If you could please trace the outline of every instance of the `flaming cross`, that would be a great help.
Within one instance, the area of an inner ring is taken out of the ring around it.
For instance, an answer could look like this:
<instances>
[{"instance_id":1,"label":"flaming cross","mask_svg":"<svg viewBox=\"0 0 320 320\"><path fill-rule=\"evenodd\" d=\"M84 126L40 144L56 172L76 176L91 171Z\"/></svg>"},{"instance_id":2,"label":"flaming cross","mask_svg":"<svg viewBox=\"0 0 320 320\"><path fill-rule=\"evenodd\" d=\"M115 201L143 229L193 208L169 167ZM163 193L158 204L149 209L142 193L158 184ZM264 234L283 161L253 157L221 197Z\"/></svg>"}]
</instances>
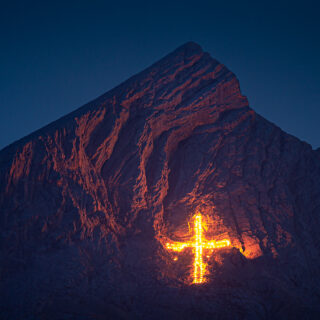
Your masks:
<instances>
[{"instance_id":1,"label":"flaming cross","mask_svg":"<svg viewBox=\"0 0 320 320\"><path fill-rule=\"evenodd\" d=\"M203 249L215 249L230 246L230 242L227 238L219 241L214 240L208 242L203 234L203 227L205 226L205 222L202 221L202 216L199 212L193 216L193 232L194 234L191 241L187 242L174 242L166 243L166 248L173 251L180 252L185 248L189 247L193 248L194 255L193 270L193 283L199 284L205 282L204 275L205 275L206 263L203 262Z\"/></svg>"}]
</instances>

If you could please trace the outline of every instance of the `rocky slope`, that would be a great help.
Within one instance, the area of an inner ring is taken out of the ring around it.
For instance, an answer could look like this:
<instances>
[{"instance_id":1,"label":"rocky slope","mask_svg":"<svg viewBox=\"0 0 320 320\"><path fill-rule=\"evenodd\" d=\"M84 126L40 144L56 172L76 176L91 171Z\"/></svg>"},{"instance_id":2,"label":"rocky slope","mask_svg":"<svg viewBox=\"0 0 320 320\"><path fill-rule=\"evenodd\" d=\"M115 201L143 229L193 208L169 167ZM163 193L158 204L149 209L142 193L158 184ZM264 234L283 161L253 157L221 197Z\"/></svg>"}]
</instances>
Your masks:
<instances>
[{"instance_id":1,"label":"rocky slope","mask_svg":"<svg viewBox=\"0 0 320 320\"><path fill-rule=\"evenodd\" d=\"M147 69L83 107L0 151L0 319L279 319L316 319L320 311L320 234L320 154L305 143L286 133L254 112L241 92L235 75L194 43L187 43ZM199 285L191 284L192 250L187 250L175 255L164 247L164 239L181 240L188 234L188 220L198 210L211 220L207 233L210 238L228 237L233 247L215 251L207 260L207 283Z\"/></svg>"}]
</instances>

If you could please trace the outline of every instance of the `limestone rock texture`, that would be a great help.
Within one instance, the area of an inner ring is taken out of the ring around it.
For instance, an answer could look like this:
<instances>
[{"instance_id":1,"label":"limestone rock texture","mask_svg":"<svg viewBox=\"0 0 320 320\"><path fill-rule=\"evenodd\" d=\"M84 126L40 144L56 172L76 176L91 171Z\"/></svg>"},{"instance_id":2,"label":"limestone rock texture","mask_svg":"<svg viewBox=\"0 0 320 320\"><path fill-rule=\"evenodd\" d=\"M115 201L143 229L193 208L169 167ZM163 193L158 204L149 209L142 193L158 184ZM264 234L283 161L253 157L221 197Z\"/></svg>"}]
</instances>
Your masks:
<instances>
[{"instance_id":1,"label":"limestone rock texture","mask_svg":"<svg viewBox=\"0 0 320 320\"><path fill-rule=\"evenodd\" d=\"M184 319L320 319L320 153L304 142L284 132L251 109L246 97L242 95L236 76L222 64L214 59L197 44L191 42L183 45L153 65L86 105L0 151L0 319ZM175 254L164 247L166 239L180 241L189 235L190 218L198 210L211 221L205 235L211 239L229 238L233 246L216 250L206 258L206 282L198 285L192 284L193 251L189 248Z\"/></svg>"}]
</instances>

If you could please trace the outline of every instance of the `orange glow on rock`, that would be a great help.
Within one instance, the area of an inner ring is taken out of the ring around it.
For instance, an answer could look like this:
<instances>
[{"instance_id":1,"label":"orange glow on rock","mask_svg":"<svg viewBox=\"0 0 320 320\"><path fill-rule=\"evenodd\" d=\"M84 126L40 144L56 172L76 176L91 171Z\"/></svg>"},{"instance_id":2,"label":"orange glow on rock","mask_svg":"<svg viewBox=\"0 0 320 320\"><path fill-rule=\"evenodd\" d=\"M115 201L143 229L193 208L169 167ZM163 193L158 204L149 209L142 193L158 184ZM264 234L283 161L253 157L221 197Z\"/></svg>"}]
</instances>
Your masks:
<instances>
[{"instance_id":1,"label":"orange glow on rock","mask_svg":"<svg viewBox=\"0 0 320 320\"><path fill-rule=\"evenodd\" d=\"M193 248L194 255L193 270L193 283L197 284L204 283L205 281L206 268L207 264L203 260L203 251L207 249L211 250L215 249L222 248L230 246L230 240L226 239L220 240L219 241L215 240L208 241L205 237L202 230L206 228L206 223L200 213L196 213L192 218L193 222L193 236L190 242L166 242L166 248L173 251L180 252L185 248L189 247ZM205 256L209 257L208 255Z\"/></svg>"}]
</instances>

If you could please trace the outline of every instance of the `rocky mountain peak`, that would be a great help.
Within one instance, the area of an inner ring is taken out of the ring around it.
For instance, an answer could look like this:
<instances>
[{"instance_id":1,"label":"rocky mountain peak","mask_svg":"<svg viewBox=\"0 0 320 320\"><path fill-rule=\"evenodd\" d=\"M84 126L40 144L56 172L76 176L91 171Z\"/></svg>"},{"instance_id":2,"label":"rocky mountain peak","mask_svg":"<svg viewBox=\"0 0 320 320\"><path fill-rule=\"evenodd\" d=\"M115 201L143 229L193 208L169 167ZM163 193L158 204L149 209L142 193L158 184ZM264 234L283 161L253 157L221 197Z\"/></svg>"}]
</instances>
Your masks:
<instances>
[{"instance_id":1,"label":"rocky mountain peak","mask_svg":"<svg viewBox=\"0 0 320 320\"><path fill-rule=\"evenodd\" d=\"M87 319L109 316L114 319L159 319L164 317L174 319L183 314L185 319L202 319L204 314L212 317L230 319L243 318L288 318L301 317L317 310L319 287L319 246L320 170L319 155L306 144L289 135L254 112L249 106L247 98L241 94L238 81L234 74L194 43L188 42L145 70L88 104L2 150L0 156L0 232L1 286L9 289L1 294L2 307L0 313L4 318L17 319L47 318L51 319L74 318L80 315ZM195 252L188 239L192 239L195 212L203 215L203 237L228 245L203 257L205 283L194 284ZM174 252L171 242L186 243L186 249Z\"/></svg>"}]
</instances>

